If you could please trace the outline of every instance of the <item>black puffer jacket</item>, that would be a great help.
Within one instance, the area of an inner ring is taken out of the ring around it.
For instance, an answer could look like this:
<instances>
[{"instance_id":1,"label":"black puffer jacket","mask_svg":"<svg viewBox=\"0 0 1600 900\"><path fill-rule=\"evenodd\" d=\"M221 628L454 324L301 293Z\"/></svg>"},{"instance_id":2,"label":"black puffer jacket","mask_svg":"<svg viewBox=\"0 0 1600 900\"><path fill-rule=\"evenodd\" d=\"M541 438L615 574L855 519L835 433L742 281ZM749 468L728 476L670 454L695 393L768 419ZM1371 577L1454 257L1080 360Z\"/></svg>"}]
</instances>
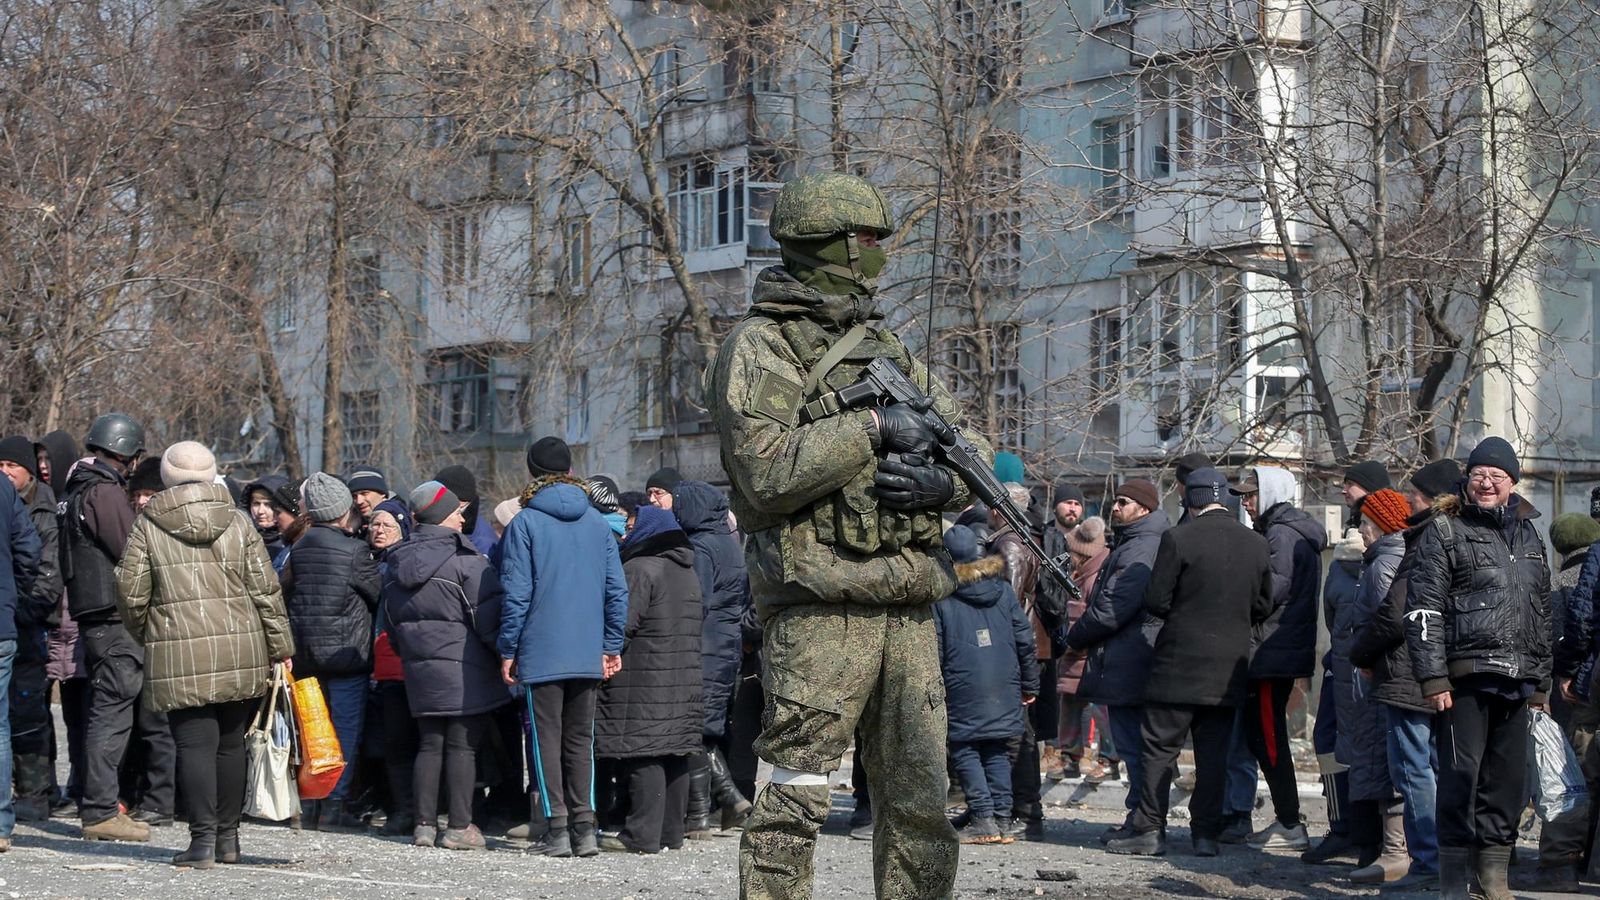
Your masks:
<instances>
[{"instance_id":1,"label":"black puffer jacket","mask_svg":"<svg viewBox=\"0 0 1600 900\"><path fill-rule=\"evenodd\" d=\"M1372 670L1372 695L1378 702L1406 710L1431 713L1433 708L1427 703L1413 674L1405 634L1405 607L1408 588L1408 573L1415 555L1415 545L1424 527L1432 516L1432 510L1425 510L1408 518L1408 527L1404 533L1405 551L1383 603L1368 622L1357 631L1350 652L1350 660L1355 666Z\"/></svg>"},{"instance_id":2,"label":"black puffer jacket","mask_svg":"<svg viewBox=\"0 0 1600 900\"><path fill-rule=\"evenodd\" d=\"M1413 671L1425 696L1452 689L1452 679L1486 673L1533 685L1538 693L1548 692L1551 669L1550 573L1543 543L1531 521L1540 514L1528 501L1514 493L1506 507L1491 512L1469 503L1459 490L1435 499L1436 516L1425 525L1416 543L1410 571L1406 631Z\"/></svg>"},{"instance_id":3,"label":"black puffer jacket","mask_svg":"<svg viewBox=\"0 0 1600 900\"><path fill-rule=\"evenodd\" d=\"M1077 695L1083 699L1107 705L1139 705L1144 702L1145 682L1162 622L1146 613L1145 594L1162 536L1170 528L1166 513L1158 510L1131 524L1114 527L1115 545L1103 566L1092 595L1087 599L1085 611L1066 635L1069 647L1089 654Z\"/></svg>"},{"instance_id":4,"label":"black puffer jacket","mask_svg":"<svg viewBox=\"0 0 1600 900\"><path fill-rule=\"evenodd\" d=\"M1268 540L1272 568L1274 612L1256 631L1256 645L1250 666L1250 677L1254 679L1310 677L1315 672L1318 604L1321 576L1321 553L1328 543L1325 529L1308 515L1287 502L1280 502L1268 508L1254 526Z\"/></svg>"},{"instance_id":5,"label":"black puffer jacket","mask_svg":"<svg viewBox=\"0 0 1600 900\"><path fill-rule=\"evenodd\" d=\"M595 726L596 754L609 759L688 754L702 750L701 639L700 584L693 567L694 549L669 512L652 507L641 507L635 527L621 548L622 563L630 592L621 671L601 684Z\"/></svg>"},{"instance_id":6,"label":"black puffer jacket","mask_svg":"<svg viewBox=\"0 0 1600 900\"><path fill-rule=\"evenodd\" d=\"M380 575L366 544L332 524L319 523L311 527L291 549L289 561L281 577L296 650L293 662L295 677L331 678L368 674L372 668L373 615L380 592Z\"/></svg>"},{"instance_id":7,"label":"black puffer jacket","mask_svg":"<svg viewBox=\"0 0 1600 900\"><path fill-rule=\"evenodd\" d=\"M500 675L500 659L494 648L499 629L503 592L495 571L465 535L436 525L419 525L408 539L393 546L386 554L387 577L383 589L384 618L387 632L403 663L410 711L415 717L472 715L498 708L510 699Z\"/></svg>"},{"instance_id":8,"label":"black puffer jacket","mask_svg":"<svg viewBox=\"0 0 1600 900\"><path fill-rule=\"evenodd\" d=\"M702 617L701 654L703 716L702 734L717 739L725 733L728 708L742 658L741 620L750 602L750 590L743 552L728 526L728 502L723 493L707 483L682 480L673 491L673 513L694 549L694 568L700 584Z\"/></svg>"}]
</instances>

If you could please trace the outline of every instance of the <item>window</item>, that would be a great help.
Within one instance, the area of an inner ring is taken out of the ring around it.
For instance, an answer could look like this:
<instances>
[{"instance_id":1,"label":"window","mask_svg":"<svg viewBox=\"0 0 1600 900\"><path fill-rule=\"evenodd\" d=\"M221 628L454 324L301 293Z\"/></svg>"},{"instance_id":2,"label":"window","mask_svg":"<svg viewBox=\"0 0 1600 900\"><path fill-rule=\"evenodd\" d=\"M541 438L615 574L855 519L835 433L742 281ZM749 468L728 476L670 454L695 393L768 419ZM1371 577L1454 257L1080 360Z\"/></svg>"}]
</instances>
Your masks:
<instances>
[{"instance_id":1,"label":"window","mask_svg":"<svg viewBox=\"0 0 1600 900\"><path fill-rule=\"evenodd\" d=\"M979 190L982 197L974 216L974 236L978 247L980 275L991 285L1015 285L1021 270L1022 216L1017 198L1021 185L1021 145L1012 135L998 134L984 138L982 149L983 166L980 174Z\"/></svg>"},{"instance_id":2,"label":"window","mask_svg":"<svg viewBox=\"0 0 1600 900\"><path fill-rule=\"evenodd\" d=\"M651 82L657 97L663 101L671 101L676 99L683 85L683 51L677 45L667 45L656 50L651 69Z\"/></svg>"},{"instance_id":3,"label":"window","mask_svg":"<svg viewBox=\"0 0 1600 900\"><path fill-rule=\"evenodd\" d=\"M726 165L705 159L674 164L667 168L669 210L677 227L680 244L686 252L743 242L746 238L745 223L746 196L745 170L742 166Z\"/></svg>"},{"instance_id":4,"label":"window","mask_svg":"<svg viewBox=\"0 0 1600 900\"><path fill-rule=\"evenodd\" d=\"M1020 68L1020 49L1022 45L1022 0L955 0L953 6L957 38L954 67L958 79L976 81L976 94L983 100L991 99L1014 83Z\"/></svg>"},{"instance_id":5,"label":"window","mask_svg":"<svg viewBox=\"0 0 1600 900\"><path fill-rule=\"evenodd\" d=\"M562 271L563 283L569 290L578 291L586 290L591 285L592 271L591 247L592 243L592 225L587 219L569 219L563 223L563 242L564 264Z\"/></svg>"},{"instance_id":6,"label":"window","mask_svg":"<svg viewBox=\"0 0 1600 900\"><path fill-rule=\"evenodd\" d=\"M356 392L345 392L340 395L341 418L344 434L339 463L341 471L350 471L358 467L375 464L380 422L380 394L377 390Z\"/></svg>"},{"instance_id":7,"label":"window","mask_svg":"<svg viewBox=\"0 0 1600 900\"><path fill-rule=\"evenodd\" d=\"M838 63L840 74L849 76L857 73L856 53L860 42L860 24L856 20L842 21L836 29L838 45Z\"/></svg>"},{"instance_id":8,"label":"window","mask_svg":"<svg viewBox=\"0 0 1600 900\"><path fill-rule=\"evenodd\" d=\"M468 433L488 431L499 434L519 433L524 429L523 405L527 387L527 376L500 370L493 360L458 351L436 354L428 363L426 393L429 420L436 431L443 433Z\"/></svg>"},{"instance_id":9,"label":"window","mask_svg":"<svg viewBox=\"0 0 1600 900\"><path fill-rule=\"evenodd\" d=\"M1389 91L1392 114L1385 133L1385 145L1386 157L1389 162L1397 162L1426 145L1428 130L1426 98L1428 89L1428 62L1411 60L1406 62L1388 75Z\"/></svg>"},{"instance_id":10,"label":"window","mask_svg":"<svg viewBox=\"0 0 1600 900\"><path fill-rule=\"evenodd\" d=\"M1185 70L1158 75L1146 82L1142 98L1144 107L1143 124L1144 138L1151 151L1146 161L1150 178L1166 178L1193 166L1194 143L1193 98L1192 76Z\"/></svg>"},{"instance_id":11,"label":"window","mask_svg":"<svg viewBox=\"0 0 1600 900\"><path fill-rule=\"evenodd\" d=\"M1026 399L1020 362L1020 326L1014 322L997 322L980 332L948 330L940 334L938 359L947 374L951 392L972 411L988 409L987 397L994 397L996 448L1023 449L1026 445ZM980 365L983 340L988 342L988 365Z\"/></svg>"},{"instance_id":12,"label":"window","mask_svg":"<svg viewBox=\"0 0 1600 900\"><path fill-rule=\"evenodd\" d=\"M1090 376L1091 386L1098 391L1110 391L1115 389L1119 382L1122 353L1122 312L1116 308L1096 312L1090 322L1090 354L1093 361Z\"/></svg>"},{"instance_id":13,"label":"window","mask_svg":"<svg viewBox=\"0 0 1600 900\"><path fill-rule=\"evenodd\" d=\"M441 282L447 292L477 279L481 252L480 220L476 212L447 214L440 226L441 263Z\"/></svg>"},{"instance_id":14,"label":"window","mask_svg":"<svg viewBox=\"0 0 1600 900\"><path fill-rule=\"evenodd\" d=\"M1128 281L1127 333L1130 368L1150 372L1205 374L1224 371L1239 361L1243 339L1243 296L1236 273L1225 269L1206 269L1134 274Z\"/></svg>"},{"instance_id":15,"label":"window","mask_svg":"<svg viewBox=\"0 0 1600 900\"><path fill-rule=\"evenodd\" d=\"M590 406L589 402L590 382L588 369L569 369L566 375L566 416L565 439L568 444L583 444L589 442L590 424Z\"/></svg>"},{"instance_id":16,"label":"window","mask_svg":"<svg viewBox=\"0 0 1600 900\"><path fill-rule=\"evenodd\" d=\"M654 358L640 358L635 364L636 404L637 417L636 424L640 430L658 430L665 426L665 414L661 386L664 379L661 373L661 360Z\"/></svg>"},{"instance_id":17,"label":"window","mask_svg":"<svg viewBox=\"0 0 1600 900\"><path fill-rule=\"evenodd\" d=\"M274 329L281 332L296 330L298 325L298 312L299 298L293 279L283 282L280 293L269 302L269 322Z\"/></svg>"},{"instance_id":18,"label":"window","mask_svg":"<svg viewBox=\"0 0 1600 900\"><path fill-rule=\"evenodd\" d=\"M1128 0L1101 0L1102 18L1102 24L1108 24L1124 20L1129 17Z\"/></svg>"},{"instance_id":19,"label":"window","mask_svg":"<svg viewBox=\"0 0 1600 900\"><path fill-rule=\"evenodd\" d=\"M778 250L778 245L771 237L769 227L770 216L777 196L783 184L792 177L793 168L786 155L778 151L751 149L746 187L747 232L746 237L747 250L774 253Z\"/></svg>"},{"instance_id":20,"label":"window","mask_svg":"<svg viewBox=\"0 0 1600 900\"><path fill-rule=\"evenodd\" d=\"M637 425L640 430L663 430L677 434L696 433L710 430L710 414L700 403L703 393L703 368L697 360L692 329L685 316L664 324L656 346L659 350L654 357L642 357L635 362ZM733 317L716 316L711 324L717 336L725 335L736 321Z\"/></svg>"},{"instance_id":21,"label":"window","mask_svg":"<svg viewBox=\"0 0 1600 900\"><path fill-rule=\"evenodd\" d=\"M1102 208L1115 209L1126 203L1134 176L1134 138L1131 119L1126 117L1096 120L1093 124L1093 154L1092 163L1096 169L1096 198Z\"/></svg>"}]
</instances>

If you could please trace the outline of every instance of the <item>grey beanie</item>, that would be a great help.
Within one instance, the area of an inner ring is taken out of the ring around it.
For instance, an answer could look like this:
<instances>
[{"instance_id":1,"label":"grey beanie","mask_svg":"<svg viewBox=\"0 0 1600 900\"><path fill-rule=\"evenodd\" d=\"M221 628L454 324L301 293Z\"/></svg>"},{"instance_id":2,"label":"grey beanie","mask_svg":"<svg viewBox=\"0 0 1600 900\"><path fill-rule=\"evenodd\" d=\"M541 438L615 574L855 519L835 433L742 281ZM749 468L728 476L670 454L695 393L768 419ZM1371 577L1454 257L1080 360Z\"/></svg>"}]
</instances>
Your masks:
<instances>
[{"instance_id":1,"label":"grey beanie","mask_svg":"<svg viewBox=\"0 0 1600 900\"><path fill-rule=\"evenodd\" d=\"M332 522L345 516L351 508L352 500L351 492L345 484L335 477L322 472L316 472L307 478L301 488L302 508L313 522Z\"/></svg>"},{"instance_id":2,"label":"grey beanie","mask_svg":"<svg viewBox=\"0 0 1600 900\"><path fill-rule=\"evenodd\" d=\"M169 487L187 483L213 483L218 475L214 455L204 445L194 441L182 441L172 445L163 453L160 463L161 482Z\"/></svg>"}]
</instances>

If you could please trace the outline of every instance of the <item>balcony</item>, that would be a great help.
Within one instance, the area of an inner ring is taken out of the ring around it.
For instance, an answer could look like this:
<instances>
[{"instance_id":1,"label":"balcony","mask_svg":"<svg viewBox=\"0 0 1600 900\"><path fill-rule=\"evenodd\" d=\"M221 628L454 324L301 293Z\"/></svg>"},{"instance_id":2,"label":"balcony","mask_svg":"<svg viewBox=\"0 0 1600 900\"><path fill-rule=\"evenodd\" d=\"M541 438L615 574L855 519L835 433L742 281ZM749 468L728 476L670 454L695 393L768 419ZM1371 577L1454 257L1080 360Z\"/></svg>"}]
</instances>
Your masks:
<instances>
[{"instance_id":1,"label":"balcony","mask_svg":"<svg viewBox=\"0 0 1600 900\"><path fill-rule=\"evenodd\" d=\"M663 123L663 155L668 158L707 153L745 144L785 145L791 142L795 131L796 103L794 94L774 92L743 92L720 99L685 103L668 110Z\"/></svg>"},{"instance_id":2,"label":"balcony","mask_svg":"<svg viewBox=\"0 0 1600 900\"><path fill-rule=\"evenodd\" d=\"M1304 0L1152 0L1138 3L1133 9L1130 50L1135 58L1158 57L1209 48L1239 46L1261 43L1296 46L1310 39L1312 28L1310 13Z\"/></svg>"},{"instance_id":3,"label":"balcony","mask_svg":"<svg viewBox=\"0 0 1600 900\"><path fill-rule=\"evenodd\" d=\"M1144 185L1133 205L1132 242L1145 254L1280 244L1280 237L1267 207L1259 198L1260 189L1237 183L1239 174L1231 169L1226 177L1210 177L1203 171L1190 173ZM1296 244L1303 240L1303 227L1291 219L1289 239Z\"/></svg>"}]
</instances>

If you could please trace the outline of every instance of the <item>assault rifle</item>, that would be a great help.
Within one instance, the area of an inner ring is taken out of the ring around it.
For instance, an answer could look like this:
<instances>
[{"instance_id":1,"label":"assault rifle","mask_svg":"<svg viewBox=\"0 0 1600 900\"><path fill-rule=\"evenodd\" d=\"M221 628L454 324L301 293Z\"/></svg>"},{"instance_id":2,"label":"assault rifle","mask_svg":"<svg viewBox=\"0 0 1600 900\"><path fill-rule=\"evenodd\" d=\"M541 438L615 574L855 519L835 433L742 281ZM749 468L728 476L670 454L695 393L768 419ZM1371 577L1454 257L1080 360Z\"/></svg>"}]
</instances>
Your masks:
<instances>
[{"instance_id":1,"label":"assault rifle","mask_svg":"<svg viewBox=\"0 0 1600 900\"><path fill-rule=\"evenodd\" d=\"M833 411L902 402L921 410L939 438L933 450L937 459L955 472L978 499L999 514L1018 536L1026 548L1073 599L1081 599L1081 592L1068 573L1070 557L1066 554L1051 559L1033 537L1023 513L1012 501L1008 493L970 440L934 410L931 399L891 360L880 357L869 363L861 380L837 391L826 405L834 407Z\"/></svg>"}]
</instances>

